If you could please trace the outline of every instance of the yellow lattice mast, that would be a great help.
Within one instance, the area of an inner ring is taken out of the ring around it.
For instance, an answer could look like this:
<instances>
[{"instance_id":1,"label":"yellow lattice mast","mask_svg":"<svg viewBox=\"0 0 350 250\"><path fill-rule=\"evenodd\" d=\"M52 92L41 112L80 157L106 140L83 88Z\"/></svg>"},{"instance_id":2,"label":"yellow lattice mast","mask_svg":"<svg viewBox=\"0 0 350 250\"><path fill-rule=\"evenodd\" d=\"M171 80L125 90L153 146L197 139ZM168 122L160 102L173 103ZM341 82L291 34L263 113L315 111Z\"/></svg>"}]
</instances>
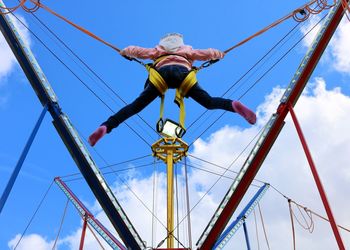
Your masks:
<instances>
[{"instance_id":1,"label":"yellow lattice mast","mask_svg":"<svg viewBox=\"0 0 350 250\"><path fill-rule=\"evenodd\" d=\"M174 170L173 164L178 162L187 155L188 145L184 141L179 138L175 137L164 137L155 142L152 146L153 155L159 159L164 161L167 165L167 248L169 249L174 248L174 238L173 234L174 228Z\"/></svg>"}]
</instances>

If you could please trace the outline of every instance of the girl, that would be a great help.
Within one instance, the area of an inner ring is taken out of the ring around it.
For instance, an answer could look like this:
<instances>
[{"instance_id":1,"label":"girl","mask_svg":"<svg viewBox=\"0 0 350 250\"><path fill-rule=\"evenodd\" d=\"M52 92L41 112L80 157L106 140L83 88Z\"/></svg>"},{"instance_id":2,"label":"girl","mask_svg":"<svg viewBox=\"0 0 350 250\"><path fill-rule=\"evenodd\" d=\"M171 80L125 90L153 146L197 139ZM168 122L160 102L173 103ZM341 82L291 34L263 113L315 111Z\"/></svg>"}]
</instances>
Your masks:
<instances>
[{"instance_id":1,"label":"girl","mask_svg":"<svg viewBox=\"0 0 350 250\"><path fill-rule=\"evenodd\" d=\"M182 35L177 33L171 33L163 37L155 48L144 48L136 46L129 46L120 52L121 55L129 58L150 59L156 62L152 65L165 81L169 88L178 88L190 71L195 60L199 60L204 61L222 59L225 53L215 49L206 49L204 50L194 49L190 46L184 44ZM155 86L147 79L143 92L130 104L125 106L107 120L101 124L99 128L89 137L89 144L92 146L106 134L130 117L136 114L142 110L161 94ZM256 120L256 116L254 112L249 109L239 102L219 97L212 97L196 82L188 92L186 97L190 97L203 106L208 109L220 109L237 113L243 117L251 124L255 124Z\"/></svg>"}]
</instances>

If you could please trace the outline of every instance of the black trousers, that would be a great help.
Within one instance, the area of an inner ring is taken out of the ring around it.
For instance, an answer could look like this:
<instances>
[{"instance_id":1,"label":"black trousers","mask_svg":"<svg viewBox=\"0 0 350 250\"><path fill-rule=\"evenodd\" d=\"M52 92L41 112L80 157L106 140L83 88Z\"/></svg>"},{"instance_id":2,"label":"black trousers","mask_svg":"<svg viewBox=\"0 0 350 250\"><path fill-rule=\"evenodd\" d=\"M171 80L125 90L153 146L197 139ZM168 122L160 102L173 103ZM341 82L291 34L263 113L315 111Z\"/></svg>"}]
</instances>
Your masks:
<instances>
[{"instance_id":1,"label":"black trousers","mask_svg":"<svg viewBox=\"0 0 350 250\"><path fill-rule=\"evenodd\" d=\"M106 125L108 133L113 129L130 117L138 113L142 110L160 95L159 91L154 86L147 78L143 92L131 103L127 105L121 109L115 114L109 117L107 121L104 122L100 125ZM211 97L204 89L203 90L197 82L190 90L186 97L190 97L198 103L204 107L208 109L220 109L228 111L234 112L232 106L232 100L219 97ZM176 65L162 66L158 71L168 85L169 88L175 88L179 87L182 82L189 72L189 70L185 67Z\"/></svg>"}]
</instances>

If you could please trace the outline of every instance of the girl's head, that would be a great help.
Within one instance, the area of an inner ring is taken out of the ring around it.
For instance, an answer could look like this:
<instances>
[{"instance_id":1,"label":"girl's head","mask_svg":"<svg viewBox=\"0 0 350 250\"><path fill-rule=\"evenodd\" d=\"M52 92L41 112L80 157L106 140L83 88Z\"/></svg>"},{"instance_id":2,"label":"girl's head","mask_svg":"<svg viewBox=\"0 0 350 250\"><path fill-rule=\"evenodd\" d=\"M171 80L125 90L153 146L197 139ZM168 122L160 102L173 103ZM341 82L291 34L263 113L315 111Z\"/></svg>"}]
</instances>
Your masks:
<instances>
[{"instance_id":1,"label":"girl's head","mask_svg":"<svg viewBox=\"0 0 350 250\"><path fill-rule=\"evenodd\" d=\"M167 34L163 37L160 40L159 45L163 47L167 52L176 52L180 47L184 45L183 38L183 37L181 34L177 33L171 33Z\"/></svg>"}]
</instances>

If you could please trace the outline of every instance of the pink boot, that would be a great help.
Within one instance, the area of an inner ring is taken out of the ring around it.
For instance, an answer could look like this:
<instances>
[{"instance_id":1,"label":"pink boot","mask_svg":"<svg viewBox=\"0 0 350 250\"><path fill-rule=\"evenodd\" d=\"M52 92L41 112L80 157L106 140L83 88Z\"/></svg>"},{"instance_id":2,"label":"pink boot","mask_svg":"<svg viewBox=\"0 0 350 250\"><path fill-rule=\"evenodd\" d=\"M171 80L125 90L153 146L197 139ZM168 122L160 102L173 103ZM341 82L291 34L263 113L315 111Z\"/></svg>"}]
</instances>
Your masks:
<instances>
[{"instance_id":1,"label":"pink boot","mask_svg":"<svg viewBox=\"0 0 350 250\"><path fill-rule=\"evenodd\" d=\"M239 114L244 118L251 124L255 124L256 122L256 117L255 113L238 101L234 101L233 100L232 105L233 110Z\"/></svg>"},{"instance_id":2,"label":"pink boot","mask_svg":"<svg viewBox=\"0 0 350 250\"><path fill-rule=\"evenodd\" d=\"M97 129L94 133L90 135L88 141L91 146L94 146L97 142L99 140L105 135L107 131L107 127L103 125L98 128Z\"/></svg>"}]
</instances>

